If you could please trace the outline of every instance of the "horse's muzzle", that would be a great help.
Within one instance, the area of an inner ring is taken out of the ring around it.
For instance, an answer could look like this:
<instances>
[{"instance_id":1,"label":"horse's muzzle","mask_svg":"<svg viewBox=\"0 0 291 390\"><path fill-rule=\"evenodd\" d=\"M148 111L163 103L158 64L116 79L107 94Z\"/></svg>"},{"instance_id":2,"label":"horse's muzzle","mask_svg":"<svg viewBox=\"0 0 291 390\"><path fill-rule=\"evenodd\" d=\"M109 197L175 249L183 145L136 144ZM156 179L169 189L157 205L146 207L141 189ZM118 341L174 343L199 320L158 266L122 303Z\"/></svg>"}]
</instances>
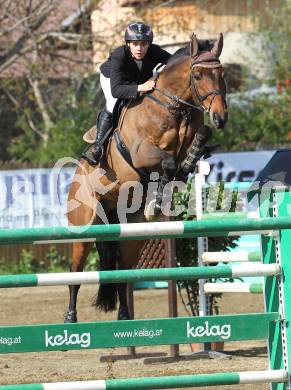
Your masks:
<instances>
[{"instance_id":1,"label":"horse's muzzle","mask_svg":"<svg viewBox=\"0 0 291 390\"><path fill-rule=\"evenodd\" d=\"M225 111L223 117L219 114L216 112L211 113L210 117L212 125L217 129L223 129L226 123L227 123L228 117L228 113L229 112Z\"/></svg>"}]
</instances>

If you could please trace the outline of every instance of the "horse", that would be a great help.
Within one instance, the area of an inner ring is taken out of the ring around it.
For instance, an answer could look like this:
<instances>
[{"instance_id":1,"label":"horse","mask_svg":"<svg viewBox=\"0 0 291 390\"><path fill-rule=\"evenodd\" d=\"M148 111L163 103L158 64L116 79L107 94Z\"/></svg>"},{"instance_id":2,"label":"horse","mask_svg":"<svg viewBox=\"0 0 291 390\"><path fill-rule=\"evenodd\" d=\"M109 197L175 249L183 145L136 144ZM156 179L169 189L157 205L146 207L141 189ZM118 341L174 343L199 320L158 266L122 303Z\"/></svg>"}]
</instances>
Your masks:
<instances>
[{"instance_id":1,"label":"horse","mask_svg":"<svg viewBox=\"0 0 291 390\"><path fill-rule=\"evenodd\" d=\"M223 128L227 121L227 110L224 71L219 59L223 46L223 38L222 33L215 43L206 50L201 48L195 34L191 38L189 48L173 55L156 79L156 85L154 90L129 103L122 113L116 129L107 144L100 163L95 167L90 166L84 159L80 159L69 190L67 214L69 225L84 225L84 230L88 225L110 223L127 223L147 221L145 210L147 203L147 195L152 198L155 191L154 206L154 215L159 216L162 212L161 204L164 196L163 192L167 183L176 178L186 180L189 173L194 171L196 163L205 152L205 145L211 135L211 129L204 124L204 113L208 113L213 127L217 129ZM125 242L96 242L101 270L124 269L134 268L138 260L141 249L145 241L138 240ZM119 297L118 319L129 319L129 312L126 297L126 282L117 284L101 284L95 304L98 309L110 311L115 309ZM79 272L83 270L86 259L94 243L81 241L73 244L72 260L70 268L70 272ZM77 322L77 296L80 286L69 286L70 298L68 309L65 315L64 322Z\"/></svg>"}]
</instances>

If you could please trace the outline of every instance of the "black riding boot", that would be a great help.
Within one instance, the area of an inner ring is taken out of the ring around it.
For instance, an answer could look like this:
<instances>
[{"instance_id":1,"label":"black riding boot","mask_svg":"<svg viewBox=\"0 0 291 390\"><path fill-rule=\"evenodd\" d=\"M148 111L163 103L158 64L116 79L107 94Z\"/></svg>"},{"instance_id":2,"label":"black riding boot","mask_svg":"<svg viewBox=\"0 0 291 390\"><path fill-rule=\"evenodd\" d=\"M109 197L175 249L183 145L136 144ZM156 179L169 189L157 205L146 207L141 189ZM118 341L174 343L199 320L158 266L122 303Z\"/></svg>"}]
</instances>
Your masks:
<instances>
[{"instance_id":1,"label":"black riding boot","mask_svg":"<svg viewBox=\"0 0 291 390\"><path fill-rule=\"evenodd\" d=\"M86 159L92 166L96 166L102 157L103 151L103 146L110 132L112 125L112 114L104 107L100 112L97 119L96 128L97 128L96 137L94 144L90 145L87 149L83 154L82 157Z\"/></svg>"}]
</instances>

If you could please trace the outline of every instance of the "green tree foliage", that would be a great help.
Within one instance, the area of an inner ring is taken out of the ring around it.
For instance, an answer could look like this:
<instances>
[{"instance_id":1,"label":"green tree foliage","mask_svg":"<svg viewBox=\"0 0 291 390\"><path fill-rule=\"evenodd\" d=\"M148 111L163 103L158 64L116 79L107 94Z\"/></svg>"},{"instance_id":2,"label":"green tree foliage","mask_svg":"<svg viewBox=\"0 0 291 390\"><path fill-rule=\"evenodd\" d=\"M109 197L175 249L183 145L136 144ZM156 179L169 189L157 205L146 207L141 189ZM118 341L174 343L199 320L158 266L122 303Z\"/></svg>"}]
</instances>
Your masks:
<instances>
[{"instance_id":1,"label":"green tree foliage","mask_svg":"<svg viewBox=\"0 0 291 390\"><path fill-rule=\"evenodd\" d=\"M291 29L290 17L291 13L291 4L290 0L277 0L276 2L268 0L267 2L266 0L265 15L258 16L260 33L264 34L265 37L264 42L264 50L267 50L270 55L270 62L273 64L271 76L273 80L282 80L291 79L291 53L290 49Z\"/></svg>"},{"instance_id":2,"label":"green tree foliage","mask_svg":"<svg viewBox=\"0 0 291 390\"><path fill-rule=\"evenodd\" d=\"M82 125L86 126L90 118L96 115L94 108L89 114L89 108L92 104L92 98L86 81L81 81L94 73L92 61L92 47L93 39L90 15L100 0L72 0L68 2L62 2L55 0L36 0L30 1L20 0L16 1L2 1L1 6L0 41L1 50L0 61L0 103L1 107L0 116L1 123L0 134L1 145L0 152L0 160L5 161L11 160L42 163L50 161L62 154L60 150L63 146L63 152L77 154L80 148L80 140L74 139L77 132L80 136ZM94 38L97 42L100 37L97 33ZM83 90L80 95L80 84Z\"/></svg>"},{"instance_id":3,"label":"green tree foliage","mask_svg":"<svg viewBox=\"0 0 291 390\"><path fill-rule=\"evenodd\" d=\"M229 105L229 120L225 129L213 132L213 141L221 144L221 151L235 151L252 150L282 146L288 146L290 142L291 126L291 96L289 92L279 95L275 94L271 95L258 95L252 98L246 97L244 93L236 95L235 102L232 100Z\"/></svg>"},{"instance_id":4,"label":"green tree foliage","mask_svg":"<svg viewBox=\"0 0 291 390\"><path fill-rule=\"evenodd\" d=\"M225 129L214 132L213 140L221 144L221 151L234 151L253 150L265 148L290 147L291 117L291 86L287 87L291 79L291 53L290 49L291 29L290 17L291 13L291 2L287 0L279 0L275 1L265 1L264 13L258 14L254 13L254 23L257 27L257 31L249 34L248 43L257 56L257 63L249 62L248 67L244 67L241 93L229 94L229 120ZM250 94L250 90L258 87L263 84L273 88L273 93ZM255 74L260 63L268 70L263 76ZM254 0L248 0L248 6L255 4ZM283 89L276 90L279 81Z\"/></svg>"},{"instance_id":5,"label":"green tree foliage","mask_svg":"<svg viewBox=\"0 0 291 390\"><path fill-rule=\"evenodd\" d=\"M44 140L38 133L32 130L27 121L27 116L33 116L34 122L38 123L38 128L42 134L42 122L33 111L33 105L30 106L24 113L20 114L16 125L23 130L23 134L17 137L12 144L9 149L11 155L15 156L17 161L44 164L54 162L63 157L70 157L77 158L80 154L85 145L82 139L83 133L95 124L97 114L102 98L98 93L99 89L99 77L95 75L90 78L83 80L81 84L73 81L67 84L63 85L63 92L54 97L54 124L50 132L50 136L48 141Z\"/></svg>"}]
</instances>

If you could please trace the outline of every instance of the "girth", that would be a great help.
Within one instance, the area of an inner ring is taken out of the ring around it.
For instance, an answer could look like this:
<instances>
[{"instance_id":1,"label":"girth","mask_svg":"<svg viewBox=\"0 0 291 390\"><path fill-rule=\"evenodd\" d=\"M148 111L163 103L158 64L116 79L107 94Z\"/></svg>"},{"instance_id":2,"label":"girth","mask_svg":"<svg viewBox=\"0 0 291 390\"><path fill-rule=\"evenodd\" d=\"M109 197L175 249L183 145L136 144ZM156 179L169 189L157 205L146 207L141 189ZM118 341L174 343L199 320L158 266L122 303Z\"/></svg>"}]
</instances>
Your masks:
<instances>
[{"instance_id":1,"label":"girth","mask_svg":"<svg viewBox=\"0 0 291 390\"><path fill-rule=\"evenodd\" d=\"M128 149L121 139L120 134L118 129L116 129L113 134L113 137L116 143L117 148L120 153L124 159L139 175L142 183L147 183L149 180L150 172L145 169L139 168L135 168L132 161L129 150Z\"/></svg>"}]
</instances>

